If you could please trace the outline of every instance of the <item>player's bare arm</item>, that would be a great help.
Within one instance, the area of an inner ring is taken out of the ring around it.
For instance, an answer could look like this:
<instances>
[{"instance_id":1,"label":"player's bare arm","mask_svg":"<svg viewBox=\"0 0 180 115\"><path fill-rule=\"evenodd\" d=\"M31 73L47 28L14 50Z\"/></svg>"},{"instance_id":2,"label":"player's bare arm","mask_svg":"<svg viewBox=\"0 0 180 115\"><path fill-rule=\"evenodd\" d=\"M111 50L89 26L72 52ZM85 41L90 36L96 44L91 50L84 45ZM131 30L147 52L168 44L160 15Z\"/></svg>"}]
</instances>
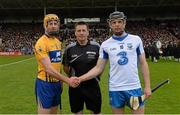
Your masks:
<instances>
[{"instance_id":1,"label":"player's bare arm","mask_svg":"<svg viewBox=\"0 0 180 115\"><path fill-rule=\"evenodd\" d=\"M94 78L103 72L104 69L107 62L107 60L99 58L95 67L93 68L87 73L79 77L80 81L81 82L86 81L90 79Z\"/></svg>"},{"instance_id":2,"label":"player's bare arm","mask_svg":"<svg viewBox=\"0 0 180 115\"><path fill-rule=\"evenodd\" d=\"M62 81L68 84L72 87L77 87L75 86L79 85L79 80L78 79L74 77L70 78L68 78L61 74L52 67L51 64L49 57L45 57L41 59L41 61L45 68L45 71L50 75L56 78L57 79Z\"/></svg>"},{"instance_id":3,"label":"player's bare arm","mask_svg":"<svg viewBox=\"0 0 180 115\"><path fill-rule=\"evenodd\" d=\"M151 94L150 79L149 70L148 65L146 61L145 54L144 53L139 56L140 60L140 63L143 77L144 81L144 90L145 98L149 98Z\"/></svg>"}]
</instances>

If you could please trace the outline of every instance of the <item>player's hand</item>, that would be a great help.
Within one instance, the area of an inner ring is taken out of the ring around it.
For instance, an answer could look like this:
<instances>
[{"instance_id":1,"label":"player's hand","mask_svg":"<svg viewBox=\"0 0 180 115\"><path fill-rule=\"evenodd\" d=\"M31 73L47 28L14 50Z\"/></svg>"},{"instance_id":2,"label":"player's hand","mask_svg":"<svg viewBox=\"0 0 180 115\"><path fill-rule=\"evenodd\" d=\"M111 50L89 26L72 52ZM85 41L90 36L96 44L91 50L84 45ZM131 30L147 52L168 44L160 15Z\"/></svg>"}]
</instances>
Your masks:
<instances>
[{"instance_id":1,"label":"player's hand","mask_svg":"<svg viewBox=\"0 0 180 115\"><path fill-rule=\"evenodd\" d=\"M70 82L69 85L74 88L78 86L80 83L80 81L78 77L73 77L75 76L69 78Z\"/></svg>"},{"instance_id":2,"label":"player's hand","mask_svg":"<svg viewBox=\"0 0 180 115\"><path fill-rule=\"evenodd\" d=\"M152 92L151 93L151 88L149 87L145 87L144 89L145 99L146 99L150 97Z\"/></svg>"}]
</instances>

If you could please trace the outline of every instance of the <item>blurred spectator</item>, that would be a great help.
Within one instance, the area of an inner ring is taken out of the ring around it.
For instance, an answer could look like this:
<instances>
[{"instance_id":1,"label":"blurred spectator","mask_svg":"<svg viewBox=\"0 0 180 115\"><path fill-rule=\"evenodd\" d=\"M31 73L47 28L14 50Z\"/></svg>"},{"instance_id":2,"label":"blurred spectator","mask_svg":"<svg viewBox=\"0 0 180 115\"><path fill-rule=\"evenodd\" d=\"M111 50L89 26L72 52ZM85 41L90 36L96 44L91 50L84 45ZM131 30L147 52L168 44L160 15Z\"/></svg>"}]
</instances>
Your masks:
<instances>
[{"instance_id":1,"label":"blurred spectator","mask_svg":"<svg viewBox=\"0 0 180 115\"><path fill-rule=\"evenodd\" d=\"M134 33L138 35L142 38L144 45L147 49L145 49L149 52L149 56L152 51L150 51L150 44L153 44L154 41L159 41L163 47L160 49L163 49L162 53L163 57L164 55L173 57L175 53L171 53L173 52L171 46L169 52L169 46L166 45L170 43L170 42L175 43L176 43L177 46L177 40L180 36L180 22L176 20L155 21L152 20L147 22L145 21L129 21L127 27L127 32L132 33ZM20 51L24 54L32 54L33 52L33 46L35 42L43 33L43 31L41 27L41 24L4 24L0 26L0 36L2 44L0 46L0 51ZM93 41L95 41L101 44L103 41L107 39L110 33L106 23L90 23L90 32L89 39ZM65 25L62 24L60 28L61 28L60 35L60 40L64 42L64 46L66 46L71 43L77 41L75 40L74 29L74 23L70 23ZM167 48L168 51L165 50L166 46ZM175 52L177 51L176 49Z\"/></svg>"}]
</instances>

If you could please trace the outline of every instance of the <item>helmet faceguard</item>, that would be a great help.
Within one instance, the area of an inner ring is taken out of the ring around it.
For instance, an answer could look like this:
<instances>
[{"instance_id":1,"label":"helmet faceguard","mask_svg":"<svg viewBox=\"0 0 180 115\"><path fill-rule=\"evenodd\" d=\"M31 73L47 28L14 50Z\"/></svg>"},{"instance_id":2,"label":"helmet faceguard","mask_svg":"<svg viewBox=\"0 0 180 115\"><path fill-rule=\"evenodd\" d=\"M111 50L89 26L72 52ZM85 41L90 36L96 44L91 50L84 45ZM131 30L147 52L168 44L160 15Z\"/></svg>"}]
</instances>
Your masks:
<instances>
[{"instance_id":1,"label":"helmet faceguard","mask_svg":"<svg viewBox=\"0 0 180 115\"><path fill-rule=\"evenodd\" d=\"M44 23L43 24L46 29L47 26L49 21L54 20L59 22L60 21L58 16L55 14L47 14L44 18Z\"/></svg>"},{"instance_id":2,"label":"helmet faceguard","mask_svg":"<svg viewBox=\"0 0 180 115\"><path fill-rule=\"evenodd\" d=\"M50 21L54 21L53 20L58 22L59 23L60 22L59 17L55 14L47 14L44 18L44 23L43 23L45 30L45 32L48 25L49 20ZM59 34L59 30L57 31L52 31L47 33L47 31L46 33L51 36L58 36Z\"/></svg>"}]
</instances>

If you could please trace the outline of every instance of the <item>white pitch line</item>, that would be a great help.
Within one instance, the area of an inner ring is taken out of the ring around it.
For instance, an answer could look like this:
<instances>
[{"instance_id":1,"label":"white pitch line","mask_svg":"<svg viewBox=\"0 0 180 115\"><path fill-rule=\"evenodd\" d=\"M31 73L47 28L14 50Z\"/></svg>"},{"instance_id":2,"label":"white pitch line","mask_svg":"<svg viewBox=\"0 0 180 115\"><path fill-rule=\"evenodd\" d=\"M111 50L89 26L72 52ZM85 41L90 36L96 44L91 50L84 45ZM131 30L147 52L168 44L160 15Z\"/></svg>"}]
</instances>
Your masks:
<instances>
[{"instance_id":1,"label":"white pitch line","mask_svg":"<svg viewBox=\"0 0 180 115\"><path fill-rule=\"evenodd\" d=\"M13 63L4 64L0 65L0 67L3 67L16 64L26 61L33 59L34 57L26 59L20 61L12 62Z\"/></svg>"}]
</instances>

